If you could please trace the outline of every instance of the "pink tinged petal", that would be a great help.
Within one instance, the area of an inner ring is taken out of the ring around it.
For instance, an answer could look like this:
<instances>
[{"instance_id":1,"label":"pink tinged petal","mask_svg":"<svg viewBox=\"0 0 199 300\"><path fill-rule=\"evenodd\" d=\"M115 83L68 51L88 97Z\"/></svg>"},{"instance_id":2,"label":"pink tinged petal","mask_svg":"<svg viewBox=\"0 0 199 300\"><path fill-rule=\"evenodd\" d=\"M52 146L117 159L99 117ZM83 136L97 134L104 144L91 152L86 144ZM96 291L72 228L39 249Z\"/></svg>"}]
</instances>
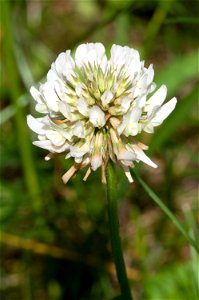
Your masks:
<instances>
[{"instance_id":1,"label":"pink tinged petal","mask_svg":"<svg viewBox=\"0 0 199 300\"><path fill-rule=\"evenodd\" d=\"M177 100L175 97L173 98L168 102L161 107L156 114L156 115L151 121L151 123L154 125L152 126L157 126L161 124L168 116L174 109L176 105L177 101Z\"/></svg>"},{"instance_id":2,"label":"pink tinged petal","mask_svg":"<svg viewBox=\"0 0 199 300\"><path fill-rule=\"evenodd\" d=\"M82 96L81 99L80 97L77 103L77 109L79 112L81 114L86 117L88 117L89 113L88 104L84 99Z\"/></svg>"},{"instance_id":3,"label":"pink tinged petal","mask_svg":"<svg viewBox=\"0 0 199 300\"><path fill-rule=\"evenodd\" d=\"M41 121L41 118L37 118L39 119L33 117L30 115L28 115L27 118L27 123L30 129L36 133L41 135L44 134L45 134L44 125Z\"/></svg>"},{"instance_id":4,"label":"pink tinged petal","mask_svg":"<svg viewBox=\"0 0 199 300\"><path fill-rule=\"evenodd\" d=\"M84 175L83 181L86 181L89 176L90 175L92 171L90 167L89 167L86 172L85 177Z\"/></svg>"},{"instance_id":5,"label":"pink tinged petal","mask_svg":"<svg viewBox=\"0 0 199 300\"><path fill-rule=\"evenodd\" d=\"M46 133L46 137L51 141L53 145L58 146L60 146L64 144L65 140L65 139L59 132L52 130L47 130Z\"/></svg>"},{"instance_id":6,"label":"pink tinged petal","mask_svg":"<svg viewBox=\"0 0 199 300\"><path fill-rule=\"evenodd\" d=\"M164 85L162 85L154 94L152 97L150 97L146 103L146 105L144 111L147 112L151 111L154 107L161 106L162 104L166 98L167 92L167 87Z\"/></svg>"},{"instance_id":7,"label":"pink tinged petal","mask_svg":"<svg viewBox=\"0 0 199 300\"><path fill-rule=\"evenodd\" d=\"M110 123L115 130L120 124L120 120L114 117L111 117L109 120Z\"/></svg>"},{"instance_id":8,"label":"pink tinged petal","mask_svg":"<svg viewBox=\"0 0 199 300\"><path fill-rule=\"evenodd\" d=\"M81 121L80 121L76 123L73 129L73 134L78 137L80 138L84 138L85 136L85 132L84 127Z\"/></svg>"},{"instance_id":9,"label":"pink tinged petal","mask_svg":"<svg viewBox=\"0 0 199 300\"><path fill-rule=\"evenodd\" d=\"M136 155L136 159L139 160L143 161L145 163L154 168L157 168L157 165L148 158L150 157L146 156L146 155L140 147L136 145L132 145L132 147L131 147L134 151Z\"/></svg>"},{"instance_id":10,"label":"pink tinged petal","mask_svg":"<svg viewBox=\"0 0 199 300\"><path fill-rule=\"evenodd\" d=\"M63 182L66 184L75 173L79 170L80 166L75 165L71 167L62 177Z\"/></svg>"},{"instance_id":11,"label":"pink tinged petal","mask_svg":"<svg viewBox=\"0 0 199 300\"><path fill-rule=\"evenodd\" d=\"M105 117L105 113L97 106L95 105L90 109L89 114L89 119L92 124L96 127L100 127L99 128L104 126L106 122Z\"/></svg>"},{"instance_id":12,"label":"pink tinged petal","mask_svg":"<svg viewBox=\"0 0 199 300\"><path fill-rule=\"evenodd\" d=\"M138 142L137 145L143 150L148 150L149 147L146 145L140 142Z\"/></svg>"}]
</instances>

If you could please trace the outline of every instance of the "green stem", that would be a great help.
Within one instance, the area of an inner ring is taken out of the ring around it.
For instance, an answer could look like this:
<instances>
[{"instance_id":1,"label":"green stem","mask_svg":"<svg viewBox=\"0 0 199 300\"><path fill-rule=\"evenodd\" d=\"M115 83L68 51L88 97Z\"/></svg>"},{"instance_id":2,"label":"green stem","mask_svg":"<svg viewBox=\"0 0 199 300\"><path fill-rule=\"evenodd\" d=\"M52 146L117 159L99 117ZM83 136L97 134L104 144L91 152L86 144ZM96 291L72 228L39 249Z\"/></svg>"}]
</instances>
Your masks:
<instances>
[{"instance_id":1,"label":"green stem","mask_svg":"<svg viewBox=\"0 0 199 300\"><path fill-rule=\"evenodd\" d=\"M134 170L131 170L131 174L132 173L134 178L138 181L143 188L150 197L150 198L154 200L164 212L171 220L188 241L195 249L199 254L199 248L197 244L192 238L186 231L179 221L175 216L167 207L163 202L153 191L137 174Z\"/></svg>"},{"instance_id":2,"label":"green stem","mask_svg":"<svg viewBox=\"0 0 199 300\"><path fill-rule=\"evenodd\" d=\"M118 211L117 200L117 196L116 198L117 193L116 188L117 187L115 175L112 164L113 163L109 162L106 171L107 187L108 209L109 225L110 229L110 233L112 248L113 255L116 268L117 275L121 290L123 300L132 300L132 298L128 281L125 266L123 255L122 251L121 242L119 231Z\"/></svg>"}]
</instances>

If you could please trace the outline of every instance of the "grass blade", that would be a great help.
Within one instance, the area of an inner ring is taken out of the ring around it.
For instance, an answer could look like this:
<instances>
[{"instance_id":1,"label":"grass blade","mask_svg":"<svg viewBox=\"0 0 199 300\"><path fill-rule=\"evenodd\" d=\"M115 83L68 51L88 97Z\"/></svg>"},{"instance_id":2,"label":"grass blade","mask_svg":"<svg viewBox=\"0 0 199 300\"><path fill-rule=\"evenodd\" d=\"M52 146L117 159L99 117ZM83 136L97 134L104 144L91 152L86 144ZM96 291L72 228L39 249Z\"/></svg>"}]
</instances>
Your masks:
<instances>
[{"instance_id":1,"label":"grass blade","mask_svg":"<svg viewBox=\"0 0 199 300\"><path fill-rule=\"evenodd\" d=\"M175 216L167 207L163 202L153 191L137 174L134 170L131 170L133 176L139 183L152 200L156 201L155 202L171 220L188 241L195 249L199 254L199 248L197 244L189 235L186 231L182 225Z\"/></svg>"}]
</instances>

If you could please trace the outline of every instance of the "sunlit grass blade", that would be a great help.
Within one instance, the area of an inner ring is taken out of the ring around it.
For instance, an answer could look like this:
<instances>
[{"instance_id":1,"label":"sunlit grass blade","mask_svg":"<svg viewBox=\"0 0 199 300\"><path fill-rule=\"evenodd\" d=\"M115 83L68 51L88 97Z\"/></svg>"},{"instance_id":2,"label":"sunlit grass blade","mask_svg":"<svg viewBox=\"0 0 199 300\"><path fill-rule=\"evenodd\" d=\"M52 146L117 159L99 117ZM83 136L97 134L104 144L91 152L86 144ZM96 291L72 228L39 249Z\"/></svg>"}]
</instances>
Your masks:
<instances>
[{"instance_id":1,"label":"sunlit grass blade","mask_svg":"<svg viewBox=\"0 0 199 300\"><path fill-rule=\"evenodd\" d=\"M169 117L164 122L161 127L157 129L152 138L148 153L152 154L156 151L160 150L160 149L169 138L175 133L179 126L187 117L188 112L192 109L198 100L199 90L199 86L196 86L192 92L182 100L178 102L175 109Z\"/></svg>"},{"instance_id":2,"label":"sunlit grass blade","mask_svg":"<svg viewBox=\"0 0 199 300\"><path fill-rule=\"evenodd\" d=\"M154 200L155 202L171 220L188 241L195 249L199 254L199 247L195 241L190 236L175 216L167 207L163 202L154 192L137 174L134 170L131 170L131 172L133 176L139 183L143 188L150 198Z\"/></svg>"}]
</instances>

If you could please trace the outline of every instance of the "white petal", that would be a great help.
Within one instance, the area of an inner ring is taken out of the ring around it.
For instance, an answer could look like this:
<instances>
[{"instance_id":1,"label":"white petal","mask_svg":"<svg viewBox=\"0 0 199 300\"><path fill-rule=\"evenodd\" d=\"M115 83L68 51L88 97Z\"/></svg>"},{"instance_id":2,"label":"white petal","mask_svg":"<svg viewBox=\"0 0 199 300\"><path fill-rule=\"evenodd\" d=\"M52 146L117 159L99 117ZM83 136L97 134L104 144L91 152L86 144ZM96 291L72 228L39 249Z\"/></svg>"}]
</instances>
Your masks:
<instances>
[{"instance_id":1,"label":"white petal","mask_svg":"<svg viewBox=\"0 0 199 300\"><path fill-rule=\"evenodd\" d=\"M137 106L140 108L144 107L144 106L146 102L146 95L142 95L144 96L138 97L139 98L135 101L136 105Z\"/></svg>"},{"instance_id":2,"label":"white petal","mask_svg":"<svg viewBox=\"0 0 199 300\"><path fill-rule=\"evenodd\" d=\"M128 160L126 161L131 161L135 159L135 155L132 151L128 151L124 146L123 149L118 152L117 157L119 160L124 160L122 161Z\"/></svg>"},{"instance_id":3,"label":"white petal","mask_svg":"<svg viewBox=\"0 0 199 300\"><path fill-rule=\"evenodd\" d=\"M96 127L100 127L99 128L104 126L106 122L105 117L105 113L97 106L95 105L90 109L89 114L89 119L92 124Z\"/></svg>"},{"instance_id":4,"label":"white petal","mask_svg":"<svg viewBox=\"0 0 199 300\"><path fill-rule=\"evenodd\" d=\"M122 110L123 113L126 113L128 110L132 101L132 98L128 97L130 96L125 96L121 99L121 103L120 103Z\"/></svg>"},{"instance_id":5,"label":"white petal","mask_svg":"<svg viewBox=\"0 0 199 300\"><path fill-rule=\"evenodd\" d=\"M142 161L150 166L154 168L157 168L157 165L148 158L150 157L146 156L146 155L140 147L136 145L132 145L132 149L135 151L136 157L137 159Z\"/></svg>"},{"instance_id":6,"label":"white petal","mask_svg":"<svg viewBox=\"0 0 199 300\"><path fill-rule=\"evenodd\" d=\"M76 86L75 91L78 97L81 97L82 93L82 85L80 84Z\"/></svg>"},{"instance_id":7,"label":"white petal","mask_svg":"<svg viewBox=\"0 0 199 300\"><path fill-rule=\"evenodd\" d=\"M138 51L132 48L130 48L126 46L124 47L116 45L113 45L111 49L111 54L110 63L112 67L118 71L118 73L121 69L123 73L124 74L132 80L136 77L136 75L140 70L141 66L140 59Z\"/></svg>"},{"instance_id":8,"label":"white petal","mask_svg":"<svg viewBox=\"0 0 199 300\"><path fill-rule=\"evenodd\" d=\"M54 70L50 69L47 74L47 81L49 82L60 81L60 79Z\"/></svg>"},{"instance_id":9,"label":"white petal","mask_svg":"<svg viewBox=\"0 0 199 300\"><path fill-rule=\"evenodd\" d=\"M56 146L60 146L64 144L65 140L65 139L59 132L52 130L47 130L46 133L46 137Z\"/></svg>"},{"instance_id":10,"label":"white petal","mask_svg":"<svg viewBox=\"0 0 199 300\"><path fill-rule=\"evenodd\" d=\"M96 171L102 164L102 157L99 153L99 155L92 156L91 161L91 166L92 170Z\"/></svg>"},{"instance_id":11,"label":"white petal","mask_svg":"<svg viewBox=\"0 0 199 300\"><path fill-rule=\"evenodd\" d=\"M37 141L33 142L34 145L39 147L50 151L51 152L56 153L54 152L58 153L61 153L67 151L69 149L69 145L66 143L60 147L57 147L52 144L51 141L47 140L42 140L44 141Z\"/></svg>"},{"instance_id":12,"label":"white petal","mask_svg":"<svg viewBox=\"0 0 199 300\"><path fill-rule=\"evenodd\" d=\"M37 118L39 119L33 117L30 115L28 115L27 118L27 123L31 130L32 130L37 133L41 135L44 134L45 134L45 130L43 129L44 125L41 121L41 118Z\"/></svg>"},{"instance_id":13,"label":"white petal","mask_svg":"<svg viewBox=\"0 0 199 300\"><path fill-rule=\"evenodd\" d=\"M35 110L40 113L46 114L49 113L49 109L48 111L46 104L43 104L37 103L35 107Z\"/></svg>"},{"instance_id":14,"label":"white petal","mask_svg":"<svg viewBox=\"0 0 199 300\"><path fill-rule=\"evenodd\" d=\"M120 136L123 131L126 136L132 135L133 136L137 135L137 134L139 130L139 126L138 122L140 118L142 112L140 108L136 107L134 107L134 108L125 115L124 115L122 123L119 125L117 131Z\"/></svg>"},{"instance_id":15,"label":"white petal","mask_svg":"<svg viewBox=\"0 0 199 300\"><path fill-rule=\"evenodd\" d=\"M77 122L73 129L73 134L78 137L80 138L84 138L85 136L84 127L81 121Z\"/></svg>"},{"instance_id":16,"label":"white petal","mask_svg":"<svg viewBox=\"0 0 199 300\"><path fill-rule=\"evenodd\" d=\"M59 105L59 109L63 116L68 119L71 120L71 109L70 105L64 102L60 102Z\"/></svg>"},{"instance_id":17,"label":"white petal","mask_svg":"<svg viewBox=\"0 0 199 300\"><path fill-rule=\"evenodd\" d=\"M101 99L103 106L105 106L106 108L107 104L109 104L112 99L113 99L113 95L111 91L110 90L106 90L101 97Z\"/></svg>"},{"instance_id":18,"label":"white petal","mask_svg":"<svg viewBox=\"0 0 199 300\"><path fill-rule=\"evenodd\" d=\"M86 154L89 150L89 146L85 141L84 144L80 146L77 144L75 145L70 147L70 154L71 156L76 158L80 158Z\"/></svg>"},{"instance_id":19,"label":"white petal","mask_svg":"<svg viewBox=\"0 0 199 300\"><path fill-rule=\"evenodd\" d=\"M74 64L74 62L71 56L70 51L71 50L67 50L65 53L63 52L59 54L54 64L53 69L54 67L59 76L64 76L68 79L70 80L71 78L71 74L73 74Z\"/></svg>"},{"instance_id":20,"label":"white petal","mask_svg":"<svg viewBox=\"0 0 199 300\"><path fill-rule=\"evenodd\" d=\"M154 94L152 97L150 97L146 103L146 105L144 111L149 112L147 111L151 111L154 107L159 106L161 106L165 99L167 94L167 89L165 85L162 85Z\"/></svg>"},{"instance_id":21,"label":"white petal","mask_svg":"<svg viewBox=\"0 0 199 300\"><path fill-rule=\"evenodd\" d=\"M154 77L154 71L152 63L147 70L146 72L147 74L147 83L148 87L152 82Z\"/></svg>"},{"instance_id":22,"label":"white petal","mask_svg":"<svg viewBox=\"0 0 199 300\"><path fill-rule=\"evenodd\" d=\"M42 104L43 102L42 96L40 92L33 86L30 88L30 92L32 96L38 103Z\"/></svg>"},{"instance_id":23,"label":"white petal","mask_svg":"<svg viewBox=\"0 0 199 300\"><path fill-rule=\"evenodd\" d=\"M77 108L78 110L82 115L87 117L89 113L88 107L88 103L85 101L83 97L80 97L77 103Z\"/></svg>"},{"instance_id":24,"label":"white petal","mask_svg":"<svg viewBox=\"0 0 199 300\"><path fill-rule=\"evenodd\" d=\"M101 67L104 67L106 63L105 49L103 45L100 43L90 43L86 44L83 44L78 47L75 54L75 59L77 66L81 68L83 64L87 63L88 61L92 66L95 62L99 65L101 65ZM102 62L102 66L101 64Z\"/></svg>"},{"instance_id":25,"label":"white petal","mask_svg":"<svg viewBox=\"0 0 199 300\"><path fill-rule=\"evenodd\" d=\"M52 85L48 82L45 83L45 84L41 86L42 92L44 96L46 104L49 108L50 109L56 112L58 112L58 102L60 101L56 94L54 89Z\"/></svg>"},{"instance_id":26,"label":"white petal","mask_svg":"<svg viewBox=\"0 0 199 300\"><path fill-rule=\"evenodd\" d=\"M71 97L67 94L67 90L65 84L61 80L59 81L55 81L54 84L54 88L56 92L57 95L61 101L65 102L70 104L74 102L74 101L73 97Z\"/></svg>"},{"instance_id":27,"label":"white petal","mask_svg":"<svg viewBox=\"0 0 199 300\"><path fill-rule=\"evenodd\" d=\"M161 124L174 109L176 105L177 101L177 100L175 97L173 98L168 102L161 107L158 111L156 115L152 120L151 123L152 121L153 126L157 126Z\"/></svg>"}]
</instances>

